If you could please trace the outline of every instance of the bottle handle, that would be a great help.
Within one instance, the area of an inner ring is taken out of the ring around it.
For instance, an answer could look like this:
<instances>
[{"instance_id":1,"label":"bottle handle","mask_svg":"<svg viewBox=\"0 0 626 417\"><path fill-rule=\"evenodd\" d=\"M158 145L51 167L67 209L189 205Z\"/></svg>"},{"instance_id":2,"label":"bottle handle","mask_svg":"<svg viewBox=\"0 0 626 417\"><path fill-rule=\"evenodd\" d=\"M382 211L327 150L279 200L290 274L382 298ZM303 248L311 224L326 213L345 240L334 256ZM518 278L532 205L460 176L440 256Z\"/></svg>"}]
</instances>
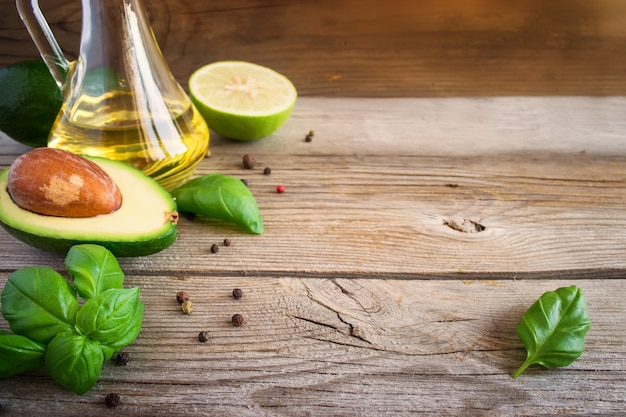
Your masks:
<instances>
[{"instance_id":1,"label":"bottle handle","mask_svg":"<svg viewBox=\"0 0 626 417\"><path fill-rule=\"evenodd\" d=\"M63 53L40 9L38 0L16 0L17 10L31 37L59 88L63 88L66 80L70 62Z\"/></svg>"}]
</instances>

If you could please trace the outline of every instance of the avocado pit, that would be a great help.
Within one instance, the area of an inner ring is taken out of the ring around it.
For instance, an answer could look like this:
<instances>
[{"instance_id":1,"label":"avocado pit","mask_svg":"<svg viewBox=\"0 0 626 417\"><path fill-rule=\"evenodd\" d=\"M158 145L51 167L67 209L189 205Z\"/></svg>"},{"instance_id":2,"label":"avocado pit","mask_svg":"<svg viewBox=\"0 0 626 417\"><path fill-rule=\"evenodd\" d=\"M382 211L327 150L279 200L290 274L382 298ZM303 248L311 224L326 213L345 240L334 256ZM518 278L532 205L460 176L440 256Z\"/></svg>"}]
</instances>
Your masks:
<instances>
[{"instance_id":1,"label":"avocado pit","mask_svg":"<svg viewBox=\"0 0 626 417\"><path fill-rule=\"evenodd\" d=\"M92 217L104 214L109 214L119 209L122 203L122 194L116 183L106 171L92 161L64 150L49 148L36 148L18 157L10 166L7 190L15 204L21 208L41 215L75 218Z\"/></svg>"}]
</instances>

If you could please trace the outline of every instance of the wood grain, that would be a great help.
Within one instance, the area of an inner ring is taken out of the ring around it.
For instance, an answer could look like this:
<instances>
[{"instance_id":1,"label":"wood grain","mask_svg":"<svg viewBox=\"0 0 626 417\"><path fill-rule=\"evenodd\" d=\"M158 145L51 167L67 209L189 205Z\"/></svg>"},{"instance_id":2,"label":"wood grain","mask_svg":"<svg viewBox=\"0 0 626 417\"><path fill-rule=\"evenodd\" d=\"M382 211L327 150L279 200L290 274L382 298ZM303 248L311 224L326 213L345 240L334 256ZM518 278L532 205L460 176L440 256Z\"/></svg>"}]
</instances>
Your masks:
<instances>
[{"instance_id":1,"label":"wood grain","mask_svg":"<svg viewBox=\"0 0 626 417\"><path fill-rule=\"evenodd\" d=\"M275 68L293 80L301 95L384 97L512 96L577 95L608 96L626 94L626 3L615 0L557 0L547 3L541 0L509 2L498 0L433 0L425 1L395 0L383 3L374 0L356 1L249 0L225 1L145 0L156 36L175 76L184 84L194 69L213 61L228 59L248 60ZM58 39L70 58L77 57L81 26L80 2L76 0L48 0L42 7ZM8 2L0 17L0 67L22 59L37 56L37 52L14 8Z\"/></svg>"},{"instance_id":2,"label":"wood grain","mask_svg":"<svg viewBox=\"0 0 626 417\"><path fill-rule=\"evenodd\" d=\"M626 2L615 0L523 0L515 2L492 0L361 1L247 0L216 1L145 0L156 36L174 75L184 86L193 69L215 60L242 59L270 66L291 78L301 94L291 119L275 135L255 143L237 143L212 135L211 156L201 163L196 175L219 172L247 179L261 209L267 232L254 237L230 226L202 218L180 220L178 241L165 251L149 257L120 260L128 286L139 286L146 309L141 335L126 350L132 359L125 368L108 361L95 388L81 397L59 387L41 370L0 381L0 416L238 416L589 416L618 417L626 410L626 124ZM568 368L549 370L534 365L516 380L511 377L526 355L515 329L524 311L545 291L577 284L587 297L592 324L584 354ZM79 0L48 0L40 5L68 57L77 56L81 26ZM11 1L0 12L0 67L38 55ZM0 287L12 272L27 265L48 265L64 272L63 258L25 246L0 229ZM0 169L28 149L0 133ZM191 315L182 314L174 296L179 289L190 293L195 309ZM121 393L123 404L114 410L104 407L105 394ZM255 153L259 166L245 170L240 161L244 153ZM235 312L245 316L245 325L235 328L228 321ZM210 245L231 239L232 245L211 254ZM234 287L243 288L244 298L234 301L230 294ZM209 331L209 342L199 343L198 331ZM310 129L316 132L312 142L303 141ZM285 185L286 193L275 193L276 184ZM264 166L272 167L271 176L261 174Z\"/></svg>"},{"instance_id":3,"label":"wood grain","mask_svg":"<svg viewBox=\"0 0 626 417\"><path fill-rule=\"evenodd\" d=\"M554 277L564 273L574 278L620 278L626 265L626 210L626 121L623 116L626 100L618 98L439 99L366 100L302 98L288 124L275 136L256 143L241 144L213 136L212 156L201 163L196 174L219 172L247 179L262 211L267 231L261 236L252 236L231 227L204 219L180 221L178 242L150 262L150 272L165 272L267 275L286 273L304 275L376 276L382 278L460 278L488 274L500 277ZM23 245L19 253L0 252L0 266L14 268L43 259L56 260ZM231 237L237 250L211 256L209 247ZM244 153L255 153L259 166L253 171L243 169L241 160ZM474 221L485 229L476 234L452 226ZM126 261L129 271L138 273L146 267L144 259ZM313 142L307 143L303 138L310 129L317 131ZM276 194L275 185L284 184L286 193ZM272 175L262 175L264 166L272 167ZM13 156L5 154L3 162L8 164ZM2 230L4 241L11 238Z\"/></svg>"},{"instance_id":4,"label":"wood grain","mask_svg":"<svg viewBox=\"0 0 626 417\"><path fill-rule=\"evenodd\" d=\"M102 400L110 391L122 394L124 404L116 410L128 416L159 415L289 416L308 415L358 416L363 415L400 416L417 414L447 416L546 415L550 414L619 416L623 409L623 376L626 366L623 332L614 331L626 313L623 301L624 280L577 280L587 297L593 326L587 338L585 355L568 368L549 370L534 366L516 380L510 377L526 356L514 329L526 308L545 291L573 283L569 280L533 281L408 281L357 279L318 279L282 277L253 278L237 277L161 276L127 276L127 285L141 286L146 313L140 337L125 350L132 359L125 368L106 362L101 379L92 391L80 398L56 386L44 373L32 372L0 382L0 401L9 416L36 410L38 415L101 415L105 410ZM188 291L196 309L190 316L182 314L174 296L179 289ZM247 318L243 327L233 327L228 320L236 312ZM229 294L235 286L243 289L243 299L233 300ZM203 344L197 340L198 331L208 331L211 339Z\"/></svg>"},{"instance_id":5,"label":"wood grain","mask_svg":"<svg viewBox=\"0 0 626 417\"><path fill-rule=\"evenodd\" d=\"M127 349L132 361L125 368L108 361L94 390L79 397L55 385L42 370L0 381L0 415L99 416L110 413L132 416L412 416L622 416L626 405L625 261L626 199L626 99L622 97L528 97L409 99L302 98L285 126L277 134L255 143L238 143L212 135L211 156L202 162L196 173L220 172L248 179L266 224L266 233L257 237L208 219L180 220L178 242L155 256L121 260L128 286L139 286L146 309L141 335ZM592 322L583 356L568 368L549 370L534 366L517 379L511 377L526 355L514 330L525 310L545 291L576 284L585 292ZM63 272L63 258L30 248L0 230L0 286L19 267L47 264ZM0 134L0 167L5 167L27 148ZM174 297L179 289L190 293L195 309L191 315L183 315ZM123 395L123 405L108 411L102 401L110 391ZM243 154L254 153L259 164L253 171L242 168ZM228 321L235 312L245 315L245 325L235 328ZM211 254L210 245L231 239L232 245ZM234 287L243 288L244 298L234 301L230 294ZM197 333L204 330L210 333L209 342L199 343ZM316 134L310 143L303 139L311 128ZM275 184L284 184L286 193L275 193ZM271 175L262 175L264 166L272 167Z\"/></svg>"}]
</instances>

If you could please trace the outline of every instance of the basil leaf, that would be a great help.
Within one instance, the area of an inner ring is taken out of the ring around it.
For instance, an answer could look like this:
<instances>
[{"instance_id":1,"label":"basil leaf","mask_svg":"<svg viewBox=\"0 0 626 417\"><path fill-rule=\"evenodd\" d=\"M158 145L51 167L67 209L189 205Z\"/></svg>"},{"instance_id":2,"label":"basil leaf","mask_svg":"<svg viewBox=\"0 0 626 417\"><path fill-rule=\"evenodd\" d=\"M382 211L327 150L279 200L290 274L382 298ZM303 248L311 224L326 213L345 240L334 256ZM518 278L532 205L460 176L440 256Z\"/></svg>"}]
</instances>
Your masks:
<instances>
[{"instance_id":1,"label":"basil leaf","mask_svg":"<svg viewBox=\"0 0 626 417\"><path fill-rule=\"evenodd\" d=\"M111 359L113 356L119 349L114 348L106 346L100 344L101 349L103 354L103 361L107 361Z\"/></svg>"},{"instance_id":2,"label":"basil leaf","mask_svg":"<svg viewBox=\"0 0 626 417\"><path fill-rule=\"evenodd\" d=\"M80 333L98 341L102 345L114 349L118 349L131 343L137 336L141 327L143 311L143 304L139 302L140 288L131 289L110 289L88 300L79 311L76 316L76 328Z\"/></svg>"},{"instance_id":3,"label":"basil leaf","mask_svg":"<svg viewBox=\"0 0 626 417\"><path fill-rule=\"evenodd\" d=\"M107 346L101 343L100 343L103 353L105 361L111 359L114 354L120 349L125 346L133 342L140 332L141 328L144 309L144 303L139 302L136 310L134 314L134 319L128 324L128 328L124 335L124 340L117 339L117 343L113 346Z\"/></svg>"},{"instance_id":4,"label":"basil leaf","mask_svg":"<svg viewBox=\"0 0 626 417\"><path fill-rule=\"evenodd\" d=\"M176 201L179 211L200 214L210 218L236 224L250 232L258 234L263 234L264 226L256 200L246 185L239 179L221 174L210 174L205 176L194 179L171 191L171 194Z\"/></svg>"},{"instance_id":5,"label":"basil leaf","mask_svg":"<svg viewBox=\"0 0 626 417\"><path fill-rule=\"evenodd\" d=\"M74 330L74 320L79 307L73 288L69 284L60 274L51 268L45 267L27 267L14 272L9 277L1 294L2 313L13 332L27 337L36 342L47 343L59 333Z\"/></svg>"},{"instance_id":6,"label":"basil leaf","mask_svg":"<svg viewBox=\"0 0 626 417\"><path fill-rule=\"evenodd\" d=\"M75 288L78 293L83 299L87 300L99 294L108 289L115 288L123 288L124 275L115 256L107 249L101 246L92 244L83 244L71 247L66 256L65 261L66 268L73 282Z\"/></svg>"},{"instance_id":7,"label":"basil leaf","mask_svg":"<svg viewBox=\"0 0 626 417\"><path fill-rule=\"evenodd\" d=\"M44 367L44 357L46 350L46 345L35 342L24 336L4 332L0 332L0 378L6 378L28 370L38 369Z\"/></svg>"},{"instance_id":8,"label":"basil leaf","mask_svg":"<svg viewBox=\"0 0 626 417\"><path fill-rule=\"evenodd\" d=\"M48 372L56 382L65 388L69 389L78 394L83 394L90 390L95 384L101 373L103 364L103 353L97 341L92 340L85 336L79 335L75 333L60 333L49 344L45 356L45 367Z\"/></svg>"},{"instance_id":9,"label":"basil leaf","mask_svg":"<svg viewBox=\"0 0 626 417\"><path fill-rule=\"evenodd\" d=\"M517 333L527 349L527 358L518 370L514 373L513 378L518 377L530 364L539 364L547 368L568 366L584 352L584 338L591 324L587 311L585 298L581 290L576 286L571 286L544 293L526 312L517 328Z\"/></svg>"}]
</instances>

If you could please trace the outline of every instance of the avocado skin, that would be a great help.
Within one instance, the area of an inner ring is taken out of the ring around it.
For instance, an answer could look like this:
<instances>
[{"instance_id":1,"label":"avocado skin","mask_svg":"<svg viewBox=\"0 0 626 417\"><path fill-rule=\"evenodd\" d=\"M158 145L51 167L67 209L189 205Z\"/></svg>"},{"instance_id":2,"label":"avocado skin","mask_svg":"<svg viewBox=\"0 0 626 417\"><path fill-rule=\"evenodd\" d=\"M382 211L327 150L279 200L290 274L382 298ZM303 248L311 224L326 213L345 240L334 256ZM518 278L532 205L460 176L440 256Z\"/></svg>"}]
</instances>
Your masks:
<instances>
[{"instance_id":1,"label":"avocado skin","mask_svg":"<svg viewBox=\"0 0 626 417\"><path fill-rule=\"evenodd\" d=\"M117 242L90 240L74 240L58 238L51 238L30 233L11 227L0 220L0 225L10 234L19 240L38 249L57 254L66 255L70 248L77 244L96 244L104 247L108 249L117 257L137 257L150 255L161 251L173 244L177 237L177 230L174 225L160 236L147 241L138 240L138 241Z\"/></svg>"}]
</instances>

